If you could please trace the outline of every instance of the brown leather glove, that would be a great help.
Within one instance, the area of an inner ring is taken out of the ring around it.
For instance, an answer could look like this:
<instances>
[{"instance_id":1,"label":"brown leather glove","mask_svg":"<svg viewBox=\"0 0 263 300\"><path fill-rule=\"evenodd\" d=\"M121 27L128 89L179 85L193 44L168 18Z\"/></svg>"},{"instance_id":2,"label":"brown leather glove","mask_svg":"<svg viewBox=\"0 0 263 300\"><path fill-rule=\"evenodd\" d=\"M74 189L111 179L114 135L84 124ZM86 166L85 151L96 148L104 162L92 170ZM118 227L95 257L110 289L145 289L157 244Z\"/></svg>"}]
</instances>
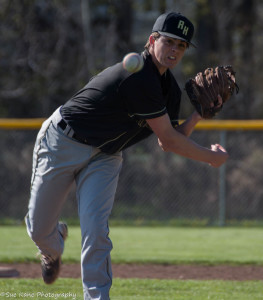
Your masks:
<instances>
[{"instance_id":1,"label":"brown leather glove","mask_svg":"<svg viewBox=\"0 0 263 300\"><path fill-rule=\"evenodd\" d=\"M239 90L237 83L236 85L235 73L232 66L219 66L215 68L208 68L203 71L205 72L199 72L195 77L188 80L185 85L185 89L191 102L197 111L203 118L208 119L213 117L222 109L223 105L233 94L235 89L237 94ZM219 103L218 99L218 95L220 95L222 99L222 103Z\"/></svg>"}]
</instances>

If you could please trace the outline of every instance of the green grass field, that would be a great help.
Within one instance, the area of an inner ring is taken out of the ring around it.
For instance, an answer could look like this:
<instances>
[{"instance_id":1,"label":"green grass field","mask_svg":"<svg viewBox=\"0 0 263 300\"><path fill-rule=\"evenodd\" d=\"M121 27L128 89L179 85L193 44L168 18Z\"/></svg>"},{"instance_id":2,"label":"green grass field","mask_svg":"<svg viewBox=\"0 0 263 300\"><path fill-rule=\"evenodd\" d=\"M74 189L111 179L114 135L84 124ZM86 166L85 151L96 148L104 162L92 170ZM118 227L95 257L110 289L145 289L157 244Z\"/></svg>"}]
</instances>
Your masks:
<instances>
[{"instance_id":1,"label":"green grass field","mask_svg":"<svg viewBox=\"0 0 263 300\"><path fill-rule=\"evenodd\" d=\"M159 227L112 227L110 233L114 248L112 255L113 263L154 263L177 264L225 264L242 265L246 264L263 265L262 247L263 237L261 228L193 228ZM232 299L244 300L263 299L263 285L261 281L232 281L208 280L204 281L192 280L186 280L114 279L111 294L111 299L152 299L163 299L201 300L210 299L225 300ZM0 279L0 299L12 298L29 299L82 299L81 279L60 279L52 286L45 286L41 279ZM36 261L36 248L27 235L25 227L15 227L1 226L0 231L0 262L23 262ZM69 262L79 262L80 252L80 231L78 227L69 227L69 234L63 258L64 263Z\"/></svg>"},{"instance_id":2,"label":"green grass field","mask_svg":"<svg viewBox=\"0 0 263 300\"><path fill-rule=\"evenodd\" d=\"M114 279L111 291L111 300L199 300L249 300L262 299L263 289L262 282L256 281L236 282L238 281L188 281L137 279ZM54 285L48 286L44 285L41 279L28 280L22 279L0 279L0 299L10 298L17 299L83 299L81 281L77 279L58 279Z\"/></svg>"}]
</instances>

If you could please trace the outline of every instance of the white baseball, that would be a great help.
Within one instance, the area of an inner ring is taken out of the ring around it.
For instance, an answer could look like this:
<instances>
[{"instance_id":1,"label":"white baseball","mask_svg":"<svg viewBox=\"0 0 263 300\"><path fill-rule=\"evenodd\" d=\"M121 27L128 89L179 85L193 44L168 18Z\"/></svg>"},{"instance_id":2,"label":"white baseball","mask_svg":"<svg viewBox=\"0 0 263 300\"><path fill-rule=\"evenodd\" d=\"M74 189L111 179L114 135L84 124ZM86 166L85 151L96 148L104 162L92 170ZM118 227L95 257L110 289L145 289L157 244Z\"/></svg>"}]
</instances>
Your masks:
<instances>
[{"instance_id":1,"label":"white baseball","mask_svg":"<svg viewBox=\"0 0 263 300\"><path fill-rule=\"evenodd\" d=\"M123 59L123 68L132 73L138 72L139 71L143 68L144 64L144 62L143 57L139 54L135 52L131 52L126 55L125 56Z\"/></svg>"}]
</instances>

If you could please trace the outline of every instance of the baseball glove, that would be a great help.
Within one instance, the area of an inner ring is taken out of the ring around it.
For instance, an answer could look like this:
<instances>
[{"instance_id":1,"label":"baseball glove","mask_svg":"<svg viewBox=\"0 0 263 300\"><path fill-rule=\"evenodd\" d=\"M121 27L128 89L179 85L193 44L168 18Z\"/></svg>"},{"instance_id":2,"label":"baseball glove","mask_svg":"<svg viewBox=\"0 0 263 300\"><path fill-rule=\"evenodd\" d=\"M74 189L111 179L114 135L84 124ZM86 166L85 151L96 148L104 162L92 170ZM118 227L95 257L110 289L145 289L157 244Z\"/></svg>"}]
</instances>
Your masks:
<instances>
[{"instance_id":1,"label":"baseball glove","mask_svg":"<svg viewBox=\"0 0 263 300\"><path fill-rule=\"evenodd\" d=\"M215 68L208 68L203 71L205 72L199 72L195 77L188 80L185 85L185 89L191 102L195 108L198 113L205 119L209 119L213 117L222 109L223 105L233 94L235 89L237 94L239 90L237 83L236 85L235 73L232 66L219 66ZM218 95L220 95L222 99L222 103L219 102Z\"/></svg>"}]
</instances>

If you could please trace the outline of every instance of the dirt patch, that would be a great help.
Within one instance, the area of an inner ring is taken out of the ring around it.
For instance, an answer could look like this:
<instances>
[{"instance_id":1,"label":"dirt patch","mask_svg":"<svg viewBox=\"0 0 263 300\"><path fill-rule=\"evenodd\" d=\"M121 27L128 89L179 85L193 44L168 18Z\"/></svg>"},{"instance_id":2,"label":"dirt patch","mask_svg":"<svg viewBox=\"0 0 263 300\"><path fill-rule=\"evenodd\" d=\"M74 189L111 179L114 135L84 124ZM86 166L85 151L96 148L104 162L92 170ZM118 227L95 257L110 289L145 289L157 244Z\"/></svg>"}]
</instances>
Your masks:
<instances>
[{"instance_id":1,"label":"dirt patch","mask_svg":"<svg viewBox=\"0 0 263 300\"><path fill-rule=\"evenodd\" d=\"M114 279L115 278L146 278L187 280L191 279L202 280L211 280L215 279L244 281L245 280L263 280L263 266L227 266L223 265L217 266L170 265L161 265L149 264L145 265L127 264L112 265ZM41 277L41 271L40 264L0 264L0 278L1 276L1 268L4 269L9 268L15 270L17 274L13 277L26 278L37 278ZM60 277L69 278L80 278L81 276L80 264L63 264L61 270ZM12 277L11 275L6 277Z\"/></svg>"}]
</instances>

